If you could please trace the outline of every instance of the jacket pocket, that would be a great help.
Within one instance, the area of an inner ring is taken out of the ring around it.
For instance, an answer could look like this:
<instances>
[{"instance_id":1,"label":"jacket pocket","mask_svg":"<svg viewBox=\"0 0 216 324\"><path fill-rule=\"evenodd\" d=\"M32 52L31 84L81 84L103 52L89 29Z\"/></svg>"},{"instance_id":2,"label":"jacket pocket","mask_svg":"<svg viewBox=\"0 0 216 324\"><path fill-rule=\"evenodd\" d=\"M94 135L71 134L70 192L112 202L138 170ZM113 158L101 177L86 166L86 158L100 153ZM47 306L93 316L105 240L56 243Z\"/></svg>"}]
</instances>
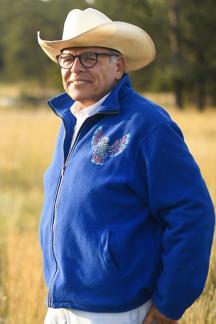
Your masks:
<instances>
[{"instance_id":1,"label":"jacket pocket","mask_svg":"<svg viewBox=\"0 0 216 324\"><path fill-rule=\"evenodd\" d=\"M113 233L109 230L107 229L102 232L100 242L100 248L102 260L104 266L109 275L114 276L119 276L120 274L117 262L117 258L114 252L115 252L115 241L113 235Z\"/></svg>"}]
</instances>

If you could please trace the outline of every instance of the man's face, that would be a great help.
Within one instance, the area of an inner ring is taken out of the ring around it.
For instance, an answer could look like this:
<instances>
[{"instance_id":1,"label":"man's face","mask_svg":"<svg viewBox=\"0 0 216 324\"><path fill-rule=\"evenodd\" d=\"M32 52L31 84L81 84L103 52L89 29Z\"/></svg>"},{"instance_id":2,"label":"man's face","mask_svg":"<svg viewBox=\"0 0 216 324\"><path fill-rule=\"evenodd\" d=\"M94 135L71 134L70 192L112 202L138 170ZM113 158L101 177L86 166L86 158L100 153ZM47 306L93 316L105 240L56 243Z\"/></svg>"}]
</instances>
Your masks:
<instances>
[{"instance_id":1,"label":"man's face","mask_svg":"<svg viewBox=\"0 0 216 324\"><path fill-rule=\"evenodd\" d=\"M84 67L80 62L80 59L76 58L71 68L66 69L62 68L61 71L64 89L72 99L80 103L80 108L84 108L95 103L108 93L112 89L116 83L122 76L124 69L124 61L122 57L99 55L97 58L97 63L93 67L89 68ZM64 49L61 53L68 53L74 55L79 55L83 53L89 52L102 53L110 53L112 52L108 49L96 47L76 48Z\"/></svg>"}]
</instances>

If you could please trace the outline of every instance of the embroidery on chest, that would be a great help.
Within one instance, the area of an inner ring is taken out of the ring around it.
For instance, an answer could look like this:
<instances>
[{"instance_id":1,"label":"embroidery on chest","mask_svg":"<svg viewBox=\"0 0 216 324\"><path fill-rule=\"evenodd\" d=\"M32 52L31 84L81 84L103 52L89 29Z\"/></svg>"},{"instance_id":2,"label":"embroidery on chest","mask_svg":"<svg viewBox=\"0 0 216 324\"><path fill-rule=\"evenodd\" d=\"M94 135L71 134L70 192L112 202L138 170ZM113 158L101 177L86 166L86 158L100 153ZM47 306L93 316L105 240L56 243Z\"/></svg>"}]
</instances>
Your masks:
<instances>
[{"instance_id":1,"label":"embroidery on chest","mask_svg":"<svg viewBox=\"0 0 216 324\"><path fill-rule=\"evenodd\" d=\"M94 133L91 141L92 155L91 162L96 164L103 165L106 158L109 157L113 157L118 155L123 152L123 151L126 147L128 143L130 135L129 133L120 138L115 140L113 144L109 144L109 137L104 134L101 126L96 129Z\"/></svg>"}]
</instances>

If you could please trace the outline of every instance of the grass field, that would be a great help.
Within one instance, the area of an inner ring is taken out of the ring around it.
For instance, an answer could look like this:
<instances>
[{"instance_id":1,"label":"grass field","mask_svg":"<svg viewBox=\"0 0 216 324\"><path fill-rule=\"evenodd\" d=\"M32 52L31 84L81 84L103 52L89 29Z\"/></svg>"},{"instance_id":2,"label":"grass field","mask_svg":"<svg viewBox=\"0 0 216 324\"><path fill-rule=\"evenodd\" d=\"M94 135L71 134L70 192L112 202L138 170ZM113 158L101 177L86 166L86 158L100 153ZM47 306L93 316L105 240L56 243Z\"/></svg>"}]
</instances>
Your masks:
<instances>
[{"instance_id":1,"label":"grass field","mask_svg":"<svg viewBox=\"0 0 216 324\"><path fill-rule=\"evenodd\" d=\"M46 293L41 270L41 258L38 237L38 226L43 195L42 190L42 176L49 162L54 144L57 131L60 121L49 111L42 109L36 111L30 110L21 111L5 109L0 111L0 191L0 317L0 324L35 324L43 323L43 318L46 311L45 300ZM178 112L171 109L170 113L182 128L187 142L201 169L213 199L216 204L216 172L215 168L216 156L216 111L208 111L201 114L194 111ZM212 261L205 291L195 304L186 312L180 323L209 324L216 324L216 271L215 264L216 250L214 246L212 254Z\"/></svg>"}]
</instances>

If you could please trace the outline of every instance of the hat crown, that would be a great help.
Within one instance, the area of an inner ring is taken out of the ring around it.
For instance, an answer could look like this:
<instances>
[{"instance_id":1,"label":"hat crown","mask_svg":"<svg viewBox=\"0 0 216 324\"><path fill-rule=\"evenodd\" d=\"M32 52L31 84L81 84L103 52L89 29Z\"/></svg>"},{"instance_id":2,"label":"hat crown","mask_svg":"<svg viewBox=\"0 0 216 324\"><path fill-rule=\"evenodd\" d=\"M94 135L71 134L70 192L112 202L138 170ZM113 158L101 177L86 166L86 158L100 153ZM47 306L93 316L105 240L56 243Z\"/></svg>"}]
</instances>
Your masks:
<instances>
[{"instance_id":1,"label":"hat crown","mask_svg":"<svg viewBox=\"0 0 216 324\"><path fill-rule=\"evenodd\" d=\"M73 38L101 25L107 23L111 22L113 21L101 12L97 10L92 8L89 8L84 10L76 9L70 11L67 16L64 25L62 40L67 40Z\"/></svg>"},{"instance_id":2,"label":"hat crown","mask_svg":"<svg viewBox=\"0 0 216 324\"><path fill-rule=\"evenodd\" d=\"M142 29L134 25L125 22L117 21L113 21L101 12L93 8L89 8L84 10L76 9L71 10L67 16L64 25L63 35L61 40L50 41L41 39L39 31L38 34L38 40L39 44L43 50L53 61L57 63L57 57L64 48L91 47L95 46L99 47L116 49L118 51L123 55L125 59L126 71L134 71L144 67L153 61L156 53L153 41L147 33Z\"/></svg>"}]
</instances>

